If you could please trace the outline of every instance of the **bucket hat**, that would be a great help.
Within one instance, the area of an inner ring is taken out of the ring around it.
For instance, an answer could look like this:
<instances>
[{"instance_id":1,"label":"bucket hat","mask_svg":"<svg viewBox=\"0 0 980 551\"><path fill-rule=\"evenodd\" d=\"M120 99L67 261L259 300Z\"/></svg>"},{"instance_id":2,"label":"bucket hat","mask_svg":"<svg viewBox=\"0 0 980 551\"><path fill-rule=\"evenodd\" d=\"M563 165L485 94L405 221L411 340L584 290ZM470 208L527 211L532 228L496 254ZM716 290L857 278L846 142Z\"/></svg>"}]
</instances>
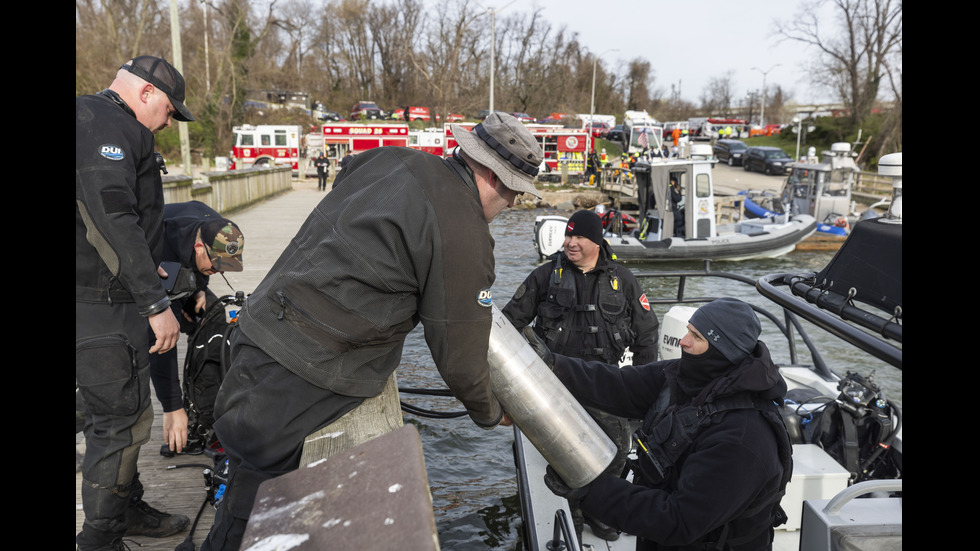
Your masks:
<instances>
[{"instance_id":1,"label":"bucket hat","mask_svg":"<svg viewBox=\"0 0 980 551\"><path fill-rule=\"evenodd\" d=\"M537 140L524 125L511 115L500 112L494 112L470 131L456 123L450 126L453 136L463 151L477 162L491 169L500 181L509 189L522 193L529 193L541 199L533 184L543 158L543 152Z\"/></svg>"}]
</instances>

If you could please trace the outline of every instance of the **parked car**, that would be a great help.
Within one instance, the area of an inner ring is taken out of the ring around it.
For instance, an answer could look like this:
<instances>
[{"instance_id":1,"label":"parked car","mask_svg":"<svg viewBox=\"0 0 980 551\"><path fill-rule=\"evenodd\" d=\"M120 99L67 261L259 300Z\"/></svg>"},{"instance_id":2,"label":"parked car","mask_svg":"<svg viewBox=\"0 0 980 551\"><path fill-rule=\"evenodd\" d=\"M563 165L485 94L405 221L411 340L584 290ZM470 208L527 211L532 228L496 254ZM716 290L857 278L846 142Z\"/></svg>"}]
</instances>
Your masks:
<instances>
[{"instance_id":1,"label":"parked car","mask_svg":"<svg viewBox=\"0 0 980 551\"><path fill-rule=\"evenodd\" d=\"M360 101L351 107L350 120L384 119L386 115L384 112L376 103L368 101Z\"/></svg>"},{"instance_id":2,"label":"parked car","mask_svg":"<svg viewBox=\"0 0 980 551\"><path fill-rule=\"evenodd\" d=\"M594 121L592 124L592 129L591 133L593 138L599 138L608 139L607 137L610 130L610 125L605 122ZM590 124L586 123L585 124L584 128L588 128Z\"/></svg>"},{"instance_id":3,"label":"parked car","mask_svg":"<svg viewBox=\"0 0 980 551\"><path fill-rule=\"evenodd\" d=\"M316 112L318 120L326 122L327 121L345 121L345 119L338 113L330 111L318 111Z\"/></svg>"},{"instance_id":4,"label":"parked car","mask_svg":"<svg viewBox=\"0 0 980 551\"><path fill-rule=\"evenodd\" d=\"M770 175L788 173L789 165L795 160L780 148L768 146L756 146L748 148L743 158L743 166L744 170L749 171L755 170Z\"/></svg>"},{"instance_id":5,"label":"parked car","mask_svg":"<svg viewBox=\"0 0 980 551\"><path fill-rule=\"evenodd\" d=\"M605 139L611 141L618 142L622 143L624 140L623 125L619 124L612 127L607 134Z\"/></svg>"},{"instance_id":6,"label":"parked car","mask_svg":"<svg viewBox=\"0 0 980 551\"><path fill-rule=\"evenodd\" d=\"M748 148L744 142L737 140L722 139L717 141L713 147L713 151L715 158L722 162L726 162L730 166L742 165L744 156Z\"/></svg>"},{"instance_id":7,"label":"parked car","mask_svg":"<svg viewBox=\"0 0 980 551\"><path fill-rule=\"evenodd\" d=\"M446 118L446 121L451 123L454 122L458 122L464 120L465 118L463 115L455 113L449 113Z\"/></svg>"},{"instance_id":8,"label":"parked car","mask_svg":"<svg viewBox=\"0 0 980 551\"><path fill-rule=\"evenodd\" d=\"M528 123L532 123L536 122L536 119L525 113L521 112L511 112L510 114L522 122Z\"/></svg>"}]
</instances>

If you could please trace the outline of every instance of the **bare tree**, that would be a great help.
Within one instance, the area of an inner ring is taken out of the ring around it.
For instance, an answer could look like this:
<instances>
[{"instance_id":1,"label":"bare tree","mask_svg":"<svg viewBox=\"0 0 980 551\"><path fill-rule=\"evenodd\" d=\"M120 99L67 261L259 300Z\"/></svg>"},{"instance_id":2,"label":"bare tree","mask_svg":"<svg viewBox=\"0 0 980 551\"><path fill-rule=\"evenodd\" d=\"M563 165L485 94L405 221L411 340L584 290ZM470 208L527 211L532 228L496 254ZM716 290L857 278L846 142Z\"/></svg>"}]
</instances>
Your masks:
<instances>
[{"instance_id":1,"label":"bare tree","mask_svg":"<svg viewBox=\"0 0 980 551\"><path fill-rule=\"evenodd\" d=\"M96 92L107 86L118 69L125 61L139 55L156 55L169 58L171 50L169 16L167 11L161 8L157 0L76 0L76 95Z\"/></svg>"},{"instance_id":2,"label":"bare tree","mask_svg":"<svg viewBox=\"0 0 980 551\"><path fill-rule=\"evenodd\" d=\"M730 114L734 103L734 72L730 71L719 77L715 77L711 78L707 87L702 93L701 100L701 107L704 112L709 115L713 115L726 116Z\"/></svg>"},{"instance_id":3,"label":"bare tree","mask_svg":"<svg viewBox=\"0 0 980 551\"><path fill-rule=\"evenodd\" d=\"M777 34L785 38L814 46L823 54L814 74L817 84L823 83L832 87L849 110L853 122L857 125L871 114L884 82L895 77L890 73L901 70L902 26L902 0L809 0L801 6L799 15L792 21L777 23ZM820 24L819 13L829 4L837 18L836 34L828 34Z\"/></svg>"},{"instance_id":4,"label":"bare tree","mask_svg":"<svg viewBox=\"0 0 980 551\"><path fill-rule=\"evenodd\" d=\"M420 48L412 52L411 59L421 81L429 89L430 103L438 113L448 113L450 104L455 106L464 98L482 97L487 87L479 76L483 67L480 61L485 55L485 50L480 42L480 33L476 31L475 24L482 12L473 9L464 1L444 0L436 10L436 17Z\"/></svg>"},{"instance_id":5,"label":"bare tree","mask_svg":"<svg viewBox=\"0 0 980 551\"><path fill-rule=\"evenodd\" d=\"M627 72L625 77L626 97L626 110L652 110L651 89L653 82L653 73L650 62L641 58L635 58L629 62Z\"/></svg>"}]
</instances>

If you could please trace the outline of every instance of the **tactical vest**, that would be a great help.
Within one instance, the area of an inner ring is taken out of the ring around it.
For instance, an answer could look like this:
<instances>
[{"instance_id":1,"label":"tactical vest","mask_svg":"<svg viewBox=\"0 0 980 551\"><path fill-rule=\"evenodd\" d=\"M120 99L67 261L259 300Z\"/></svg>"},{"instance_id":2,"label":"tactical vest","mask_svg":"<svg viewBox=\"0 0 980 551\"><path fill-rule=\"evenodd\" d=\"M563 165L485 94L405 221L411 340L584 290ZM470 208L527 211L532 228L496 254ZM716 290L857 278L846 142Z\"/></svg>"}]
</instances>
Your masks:
<instances>
[{"instance_id":1,"label":"tactical vest","mask_svg":"<svg viewBox=\"0 0 980 551\"><path fill-rule=\"evenodd\" d=\"M624 291L624 283L617 274L617 265L609 263L598 270L596 285L598 292L597 304L579 304L573 270L579 269L573 265L565 267L565 258L560 253L555 260L546 298L538 304L535 330L551 349L564 355L589 360L600 360L612 364L617 363L625 350L634 340L635 336L631 330L630 318L627 314L627 298ZM598 325L580 325L579 312L597 312L601 319ZM583 337L587 335L595 335L596 347L585 347L583 343L592 341Z\"/></svg>"},{"instance_id":2,"label":"tactical vest","mask_svg":"<svg viewBox=\"0 0 980 551\"><path fill-rule=\"evenodd\" d=\"M745 542L728 536L728 529L733 521L754 516L767 508L772 508L772 527L778 526L786 522L787 518L779 503L792 474L792 446L781 415L775 402L743 393L717 398L701 406L688 405L668 411L670 389L665 385L657 401L657 407L649 412L641 427L634 435L637 446L637 460L633 466L638 475L646 482L655 487L666 488L675 488L678 474L676 464L687 452L701 430L722 419L721 412L738 409L756 409L771 427L776 438L779 458L783 468L783 473L777 493L769 500L743 512L723 527L709 534L705 549L722 549L725 544L736 545Z\"/></svg>"}]
</instances>

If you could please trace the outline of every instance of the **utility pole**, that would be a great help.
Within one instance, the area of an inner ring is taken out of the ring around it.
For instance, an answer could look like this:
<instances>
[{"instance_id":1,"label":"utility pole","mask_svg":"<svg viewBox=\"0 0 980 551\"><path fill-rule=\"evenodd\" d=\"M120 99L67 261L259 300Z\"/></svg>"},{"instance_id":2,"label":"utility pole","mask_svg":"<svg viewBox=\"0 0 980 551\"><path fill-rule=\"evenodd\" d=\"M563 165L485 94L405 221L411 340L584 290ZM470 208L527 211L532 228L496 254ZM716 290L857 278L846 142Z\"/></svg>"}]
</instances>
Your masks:
<instances>
[{"instance_id":1,"label":"utility pole","mask_svg":"<svg viewBox=\"0 0 980 551\"><path fill-rule=\"evenodd\" d=\"M484 11L490 14L491 18L491 56L490 79L489 104L489 111L488 115L494 113L494 85L495 63L495 16L496 12L501 10L514 3L514 0L501 8L497 9L484 7L477 2L477 5L484 9Z\"/></svg>"},{"instance_id":2,"label":"utility pole","mask_svg":"<svg viewBox=\"0 0 980 551\"><path fill-rule=\"evenodd\" d=\"M177 0L170 0L170 11L173 58L173 65L183 76L182 57L179 17L178 15ZM176 121L178 126L178 130L181 146L181 154L184 168L184 172L188 177L193 177L189 148L189 143L187 123L182 121Z\"/></svg>"},{"instance_id":3,"label":"utility pole","mask_svg":"<svg viewBox=\"0 0 980 551\"><path fill-rule=\"evenodd\" d=\"M781 64L775 64L767 70L763 71L756 67L751 68L760 72L763 74L762 97L761 115L760 116L761 121L761 125L764 129L765 125L765 108L767 95L766 94L766 77L769 72Z\"/></svg>"}]
</instances>

